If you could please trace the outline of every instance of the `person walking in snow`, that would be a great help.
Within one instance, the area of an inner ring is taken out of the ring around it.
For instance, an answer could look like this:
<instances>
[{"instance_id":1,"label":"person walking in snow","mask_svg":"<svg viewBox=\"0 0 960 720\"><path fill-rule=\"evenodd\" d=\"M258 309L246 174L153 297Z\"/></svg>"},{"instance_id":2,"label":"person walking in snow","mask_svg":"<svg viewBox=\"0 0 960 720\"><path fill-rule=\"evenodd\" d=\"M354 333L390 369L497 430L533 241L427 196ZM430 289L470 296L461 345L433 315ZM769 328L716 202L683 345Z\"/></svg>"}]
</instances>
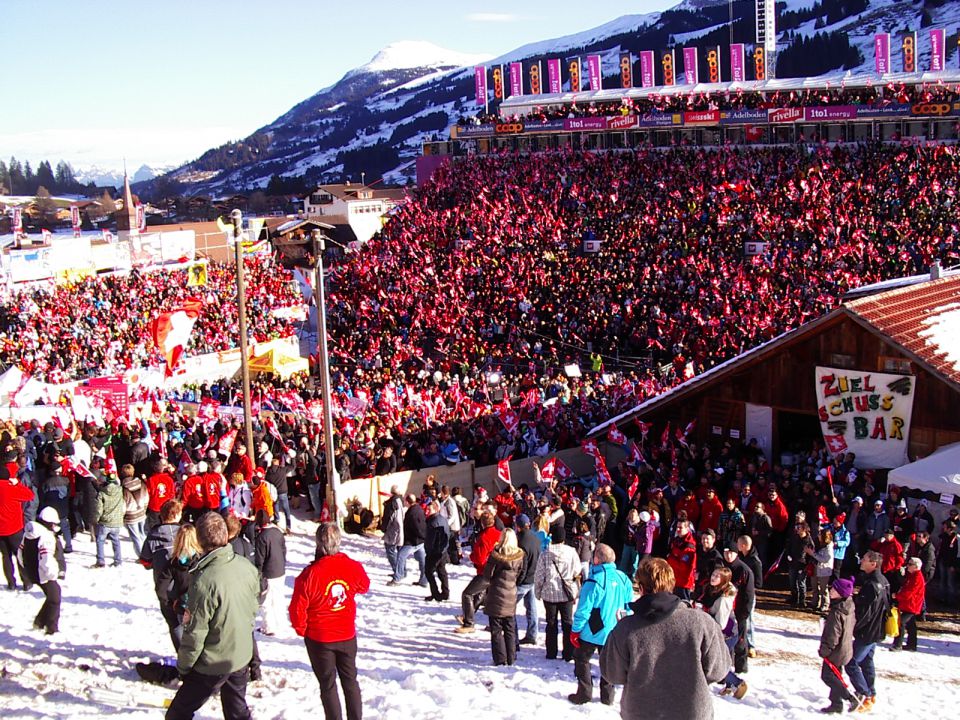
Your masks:
<instances>
[{"instance_id":1,"label":"person walking in snow","mask_svg":"<svg viewBox=\"0 0 960 720\"><path fill-rule=\"evenodd\" d=\"M44 630L47 635L55 634L59 628L61 600L61 590L58 580L64 579L66 567L62 545L57 537L60 525L60 518L55 508L48 506L41 510L37 519L26 524L17 557L25 590L29 590L33 584L38 584L46 597L33 623L34 628Z\"/></svg>"},{"instance_id":2,"label":"person walking in snow","mask_svg":"<svg viewBox=\"0 0 960 720\"><path fill-rule=\"evenodd\" d=\"M732 573L729 567L720 567L713 571L704 590L702 601L703 609L713 617L721 629L732 659L741 634L739 630L739 620L734 612L736 598L739 591L732 581ZM730 669L725 677L722 695L733 694L736 699L742 699L749 688L745 682Z\"/></svg>"},{"instance_id":3,"label":"person walking in snow","mask_svg":"<svg viewBox=\"0 0 960 720\"><path fill-rule=\"evenodd\" d=\"M98 493L98 514L96 538L96 563L93 567L100 568L105 567L105 544L108 538L111 542L113 550L113 567L119 567L122 561L120 539L120 530L122 526L125 512L125 504L122 490L116 476L111 474L106 474Z\"/></svg>"},{"instance_id":4,"label":"person walking in snow","mask_svg":"<svg viewBox=\"0 0 960 720\"><path fill-rule=\"evenodd\" d=\"M14 563L24 532L24 518L23 505L35 499L34 491L19 482L14 476L12 479L6 466L0 465L0 554L2 558L3 571L9 590L15 590L17 586Z\"/></svg>"},{"instance_id":5,"label":"person walking in snow","mask_svg":"<svg viewBox=\"0 0 960 720\"><path fill-rule=\"evenodd\" d=\"M848 701L850 713L856 711L860 705L860 699L848 689L842 678L842 669L853 659L854 653L853 646L854 628L856 623L854 603L852 597L854 582L852 578L839 578L831 584L829 592L829 610L823 627L818 654L823 660L821 672L821 678L830 690L829 694L830 704L820 710L825 714L843 713L843 702Z\"/></svg>"},{"instance_id":6,"label":"person walking in snow","mask_svg":"<svg viewBox=\"0 0 960 720\"><path fill-rule=\"evenodd\" d=\"M491 634L491 652L494 665L514 665L518 646L516 621L517 591L518 578L523 569L524 553L519 547L516 534L512 528L505 528L485 565L483 574L487 581L487 588L484 606L485 611L488 616Z\"/></svg>"},{"instance_id":7,"label":"person walking in snow","mask_svg":"<svg viewBox=\"0 0 960 720\"><path fill-rule=\"evenodd\" d=\"M926 590L926 582L922 572L922 560L918 557L913 557L906 563L906 573L904 581L895 596L900 615L898 636L894 640L890 650L898 651L902 648L908 651L917 651L917 619L923 610ZM904 645L904 635L906 635L906 644Z\"/></svg>"},{"instance_id":8,"label":"person walking in snow","mask_svg":"<svg viewBox=\"0 0 960 720\"><path fill-rule=\"evenodd\" d=\"M289 609L290 621L297 635L303 637L312 668L319 683L325 720L341 720L342 714L336 682L339 677L345 698L347 720L362 720L362 698L356 670L357 641L355 596L369 591L370 581L362 565L340 551L341 534L335 523L322 523L317 530L316 559L302 571L295 581Z\"/></svg>"},{"instance_id":9,"label":"person walking in snow","mask_svg":"<svg viewBox=\"0 0 960 720\"><path fill-rule=\"evenodd\" d=\"M273 636L280 630L282 618L286 559L286 545L283 531L270 521L273 514L262 508L256 512L257 533L254 545L255 553L255 564L261 575L262 600L261 605L263 620L261 631L264 635Z\"/></svg>"}]
</instances>

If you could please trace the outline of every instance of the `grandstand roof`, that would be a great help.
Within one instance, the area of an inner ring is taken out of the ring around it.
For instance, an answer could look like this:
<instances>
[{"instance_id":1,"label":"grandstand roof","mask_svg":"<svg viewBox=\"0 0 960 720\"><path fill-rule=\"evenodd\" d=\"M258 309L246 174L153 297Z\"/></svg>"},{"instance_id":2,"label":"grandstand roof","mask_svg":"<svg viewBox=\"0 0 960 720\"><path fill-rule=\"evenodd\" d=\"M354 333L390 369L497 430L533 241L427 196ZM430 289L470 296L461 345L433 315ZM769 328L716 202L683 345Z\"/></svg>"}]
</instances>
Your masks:
<instances>
[{"instance_id":1,"label":"grandstand roof","mask_svg":"<svg viewBox=\"0 0 960 720\"><path fill-rule=\"evenodd\" d=\"M693 93L717 94L726 92L747 91L769 92L799 90L820 88L884 86L891 83L915 85L919 84L960 83L960 70L946 70L941 72L907 73L893 73L881 76L874 73L853 74L848 72L841 72L808 78L787 78L740 82L685 84L644 88L614 88L595 91L568 92L556 94L526 95L511 97L504 100L500 107L501 114L508 112L512 109L532 105L568 104L574 102L611 102L626 98L640 98L652 96L687 95Z\"/></svg>"},{"instance_id":2,"label":"grandstand roof","mask_svg":"<svg viewBox=\"0 0 960 720\"><path fill-rule=\"evenodd\" d=\"M926 279L906 286L885 290L847 302L821 317L758 346L707 371L593 428L588 435L595 436L615 424L631 420L724 378L736 371L760 361L807 337L847 318L896 347L914 362L960 392L960 273L951 273L945 277L934 280Z\"/></svg>"}]
</instances>

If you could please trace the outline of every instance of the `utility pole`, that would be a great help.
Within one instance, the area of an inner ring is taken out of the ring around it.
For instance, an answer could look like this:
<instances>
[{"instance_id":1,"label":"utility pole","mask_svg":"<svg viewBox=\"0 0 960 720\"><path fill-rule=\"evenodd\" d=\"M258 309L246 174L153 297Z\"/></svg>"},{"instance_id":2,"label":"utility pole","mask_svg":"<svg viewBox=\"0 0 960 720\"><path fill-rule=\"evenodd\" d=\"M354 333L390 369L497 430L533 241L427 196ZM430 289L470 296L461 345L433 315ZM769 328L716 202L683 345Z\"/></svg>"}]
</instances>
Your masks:
<instances>
[{"instance_id":1,"label":"utility pole","mask_svg":"<svg viewBox=\"0 0 960 720\"><path fill-rule=\"evenodd\" d=\"M317 324L318 372L320 377L323 408L323 425L325 452L326 497L332 520L339 525L341 520L338 504L340 478L335 466L335 456L328 349L327 343L323 262L323 253L325 249L325 237L320 229L312 230L313 250L316 256L314 291L314 296L317 312Z\"/></svg>"},{"instance_id":2,"label":"utility pole","mask_svg":"<svg viewBox=\"0 0 960 720\"><path fill-rule=\"evenodd\" d=\"M239 341L241 360L241 370L243 395L244 424L247 454L251 461L255 463L254 445L252 423L251 395L248 350L247 343L247 331L245 301L245 289L243 255L242 238L242 212L238 209L234 209L230 214L234 228L234 241L237 282L237 300L239 323Z\"/></svg>"}]
</instances>

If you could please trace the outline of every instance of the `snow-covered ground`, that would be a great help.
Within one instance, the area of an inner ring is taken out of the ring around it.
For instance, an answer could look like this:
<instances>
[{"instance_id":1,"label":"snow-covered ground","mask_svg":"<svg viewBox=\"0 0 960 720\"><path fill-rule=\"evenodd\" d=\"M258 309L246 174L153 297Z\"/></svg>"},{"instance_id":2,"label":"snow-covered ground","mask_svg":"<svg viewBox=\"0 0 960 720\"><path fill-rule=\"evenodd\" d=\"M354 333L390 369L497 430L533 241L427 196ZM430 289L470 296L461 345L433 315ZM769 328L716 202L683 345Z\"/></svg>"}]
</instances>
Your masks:
<instances>
[{"instance_id":1,"label":"snow-covered ground","mask_svg":"<svg viewBox=\"0 0 960 720\"><path fill-rule=\"evenodd\" d=\"M542 645L523 647L514 668L492 668L487 633L464 636L453 634L460 603L425 603L426 590L413 585L387 588L388 566L378 540L346 536L343 549L364 563L372 582L371 593L361 598L359 617L359 663L365 718L388 720L545 718L556 720L588 717L615 720L617 711L597 703L575 708L565 698L575 687L572 664L545 660ZM151 573L127 559L121 568L93 569L93 544L83 536L70 556L60 633L50 639L30 627L41 602L40 592L0 594L0 718L92 718L122 715L131 718L160 718L162 699L172 697L173 690L139 682L133 666L138 660L170 658L173 652L152 590ZM716 697L714 703L717 719L808 718L826 702L816 654L819 631L817 622L761 614L757 639L761 655L752 662L746 678L751 689L742 701ZM960 654L960 636L921 637L919 654L876 651L879 700L872 717L901 719L921 714L925 720L955 716L960 687L957 659ZM259 639L264 679L248 688L248 698L256 720L320 718L319 692L302 643L290 630L286 636ZM303 533L288 538L288 593L298 572L313 554L313 524L297 522L294 529ZM468 567L451 567L453 597L458 598L470 575ZM221 718L219 702L213 699L196 715L200 718ZM125 539L122 550L131 558L133 549ZM137 698L138 706L127 705L126 697Z\"/></svg>"}]
</instances>

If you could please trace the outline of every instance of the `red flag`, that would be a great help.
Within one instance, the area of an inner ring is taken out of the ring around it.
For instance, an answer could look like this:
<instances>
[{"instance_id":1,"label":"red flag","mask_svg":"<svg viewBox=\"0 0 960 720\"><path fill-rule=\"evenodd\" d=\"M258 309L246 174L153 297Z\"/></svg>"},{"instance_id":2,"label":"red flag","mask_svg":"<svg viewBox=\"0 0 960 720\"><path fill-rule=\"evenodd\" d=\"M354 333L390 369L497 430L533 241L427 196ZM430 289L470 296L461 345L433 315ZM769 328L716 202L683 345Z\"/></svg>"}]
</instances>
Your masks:
<instances>
[{"instance_id":1,"label":"red flag","mask_svg":"<svg viewBox=\"0 0 960 720\"><path fill-rule=\"evenodd\" d=\"M106 457L104 465L104 470L106 474L118 476L118 471L113 449L111 445L107 445Z\"/></svg>"},{"instance_id":2,"label":"red flag","mask_svg":"<svg viewBox=\"0 0 960 720\"><path fill-rule=\"evenodd\" d=\"M684 437L688 436L692 433L695 428L696 424L696 419L693 419L688 423L683 432Z\"/></svg>"},{"instance_id":3,"label":"red flag","mask_svg":"<svg viewBox=\"0 0 960 720\"><path fill-rule=\"evenodd\" d=\"M556 464L557 460L556 457L552 457L545 461L541 469L541 473L540 474L542 483L550 485L554 480L556 469Z\"/></svg>"},{"instance_id":4,"label":"red flag","mask_svg":"<svg viewBox=\"0 0 960 720\"><path fill-rule=\"evenodd\" d=\"M847 449L847 444L843 435L824 435L824 439L831 454L836 455L845 452Z\"/></svg>"},{"instance_id":5,"label":"red flag","mask_svg":"<svg viewBox=\"0 0 960 720\"><path fill-rule=\"evenodd\" d=\"M219 454L229 457L232 453L233 449L238 433L238 429L234 428L221 437L218 446L218 450Z\"/></svg>"},{"instance_id":6,"label":"red flag","mask_svg":"<svg viewBox=\"0 0 960 720\"><path fill-rule=\"evenodd\" d=\"M499 461L497 467L497 479L503 484L512 486L509 463L512 456L511 455Z\"/></svg>"},{"instance_id":7,"label":"red flag","mask_svg":"<svg viewBox=\"0 0 960 720\"><path fill-rule=\"evenodd\" d=\"M635 423L638 427L640 429L642 438L645 439L653 425L653 423L647 423L642 421L638 419L635 419Z\"/></svg>"},{"instance_id":8,"label":"red flag","mask_svg":"<svg viewBox=\"0 0 960 720\"><path fill-rule=\"evenodd\" d=\"M283 438L278 429L275 422L272 418L265 418L263 422L265 427L271 436L275 438L280 444L284 452L288 451L288 447L284 442Z\"/></svg>"},{"instance_id":9,"label":"red flag","mask_svg":"<svg viewBox=\"0 0 960 720\"><path fill-rule=\"evenodd\" d=\"M216 412L220 405L219 401L209 397L203 397L197 412L197 419L204 424L212 423L216 421Z\"/></svg>"},{"instance_id":10,"label":"red flag","mask_svg":"<svg viewBox=\"0 0 960 720\"><path fill-rule=\"evenodd\" d=\"M628 490L628 498L632 499L637 491L639 484L639 476L635 476Z\"/></svg>"},{"instance_id":11,"label":"red flag","mask_svg":"<svg viewBox=\"0 0 960 720\"><path fill-rule=\"evenodd\" d=\"M626 445L627 441L625 434L617 429L616 425L611 425L608 435L608 441L618 445Z\"/></svg>"},{"instance_id":12,"label":"red flag","mask_svg":"<svg viewBox=\"0 0 960 720\"><path fill-rule=\"evenodd\" d=\"M643 464L643 458L638 446L633 442L631 442L628 449L628 462L637 467Z\"/></svg>"},{"instance_id":13,"label":"red flag","mask_svg":"<svg viewBox=\"0 0 960 720\"><path fill-rule=\"evenodd\" d=\"M588 455L595 458L599 456L599 452L597 442L594 438L583 442L582 447L583 452Z\"/></svg>"},{"instance_id":14,"label":"red flag","mask_svg":"<svg viewBox=\"0 0 960 720\"><path fill-rule=\"evenodd\" d=\"M666 426L662 434L661 439L661 447L665 447L668 445L670 437L670 421L668 421Z\"/></svg>"},{"instance_id":15,"label":"red flag","mask_svg":"<svg viewBox=\"0 0 960 720\"><path fill-rule=\"evenodd\" d=\"M598 483L601 488L612 484L612 479L605 462L602 456L598 455L595 458L595 467L598 479Z\"/></svg>"},{"instance_id":16,"label":"red flag","mask_svg":"<svg viewBox=\"0 0 960 720\"><path fill-rule=\"evenodd\" d=\"M182 355L189 341L192 330L202 308L202 301L196 299L186 300L182 307L167 313L160 314L150 325L152 338L157 347L164 353L166 361L165 375L170 377L177 366Z\"/></svg>"},{"instance_id":17,"label":"red flag","mask_svg":"<svg viewBox=\"0 0 960 720\"><path fill-rule=\"evenodd\" d=\"M556 477L562 482L574 476L572 469L563 461L559 458L555 458L554 472Z\"/></svg>"}]
</instances>

